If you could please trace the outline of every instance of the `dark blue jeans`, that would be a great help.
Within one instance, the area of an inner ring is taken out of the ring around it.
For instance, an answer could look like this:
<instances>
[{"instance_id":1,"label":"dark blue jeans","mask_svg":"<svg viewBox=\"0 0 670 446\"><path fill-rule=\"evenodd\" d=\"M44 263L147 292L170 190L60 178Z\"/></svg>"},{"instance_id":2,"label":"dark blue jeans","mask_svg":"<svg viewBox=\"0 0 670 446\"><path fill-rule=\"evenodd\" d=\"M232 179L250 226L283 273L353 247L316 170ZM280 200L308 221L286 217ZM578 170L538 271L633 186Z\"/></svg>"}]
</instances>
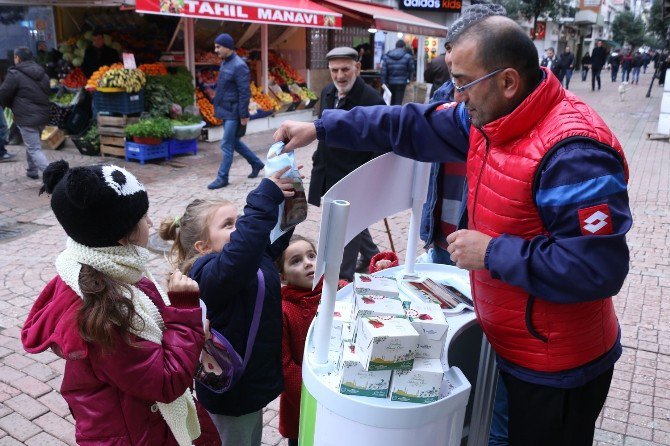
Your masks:
<instances>
[{"instance_id":1,"label":"dark blue jeans","mask_svg":"<svg viewBox=\"0 0 670 446\"><path fill-rule=\"evenodd\" d=\"M8 130L7 125L4 114L4 109L0 106L0 157L7 153L5 146L5 140Z\"/></svg>"},{"instance_id":2,"label":"dark blue jeans","mask_svg":"<svg viewBox=\"0 0 670 446\"><path fill-rule=\"evenodd\" d=\"M261 166L263 163L236 135L239 123L239 120L226 120L223 125L224 129L223 138L221 142L221 149L223 153L223 158L217 176L219 179L228 180L229 171L233 160L233 156L235 151L242 155L252 167Z\"/></svg>"}]
</instances>

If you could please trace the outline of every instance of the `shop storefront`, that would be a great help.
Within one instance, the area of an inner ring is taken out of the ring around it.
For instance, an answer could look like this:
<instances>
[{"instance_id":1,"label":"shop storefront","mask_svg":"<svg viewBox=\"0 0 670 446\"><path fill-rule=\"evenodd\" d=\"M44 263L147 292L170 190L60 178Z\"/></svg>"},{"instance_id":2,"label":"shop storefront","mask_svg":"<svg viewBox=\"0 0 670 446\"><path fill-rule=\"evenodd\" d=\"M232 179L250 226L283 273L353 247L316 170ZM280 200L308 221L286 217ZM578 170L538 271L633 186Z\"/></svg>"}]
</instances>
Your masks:
<instances>
[{"instance_id":1,"label":"shop storefront","mask_svg":"<svg viewBox=\"0 0 670 446\"><path fill-rule=\"evenodd\" d=\"M313 107L317 97L310 88L304 49L307 38L307 29L341 29L342 15L309 0L224 1L220 0L198 1L166 0L136 0L136 12L177 17L181 20L178 29L183 32L183 62L202 84L205 97L214 95L210 85L216 76L216 69L207 70L199 67L218 65L218 60L213 60L212 48L214 39L218 33L225 31L232 35L238 48L238 54L247 60L252 72L252 93L258 106L268 113L287 112L297 108ZM278 123L275 119L254 122L251 130L270 128ZM199 23L197 32L194 26L195 19L208 19Z\"/></svg>"}]
</instances>

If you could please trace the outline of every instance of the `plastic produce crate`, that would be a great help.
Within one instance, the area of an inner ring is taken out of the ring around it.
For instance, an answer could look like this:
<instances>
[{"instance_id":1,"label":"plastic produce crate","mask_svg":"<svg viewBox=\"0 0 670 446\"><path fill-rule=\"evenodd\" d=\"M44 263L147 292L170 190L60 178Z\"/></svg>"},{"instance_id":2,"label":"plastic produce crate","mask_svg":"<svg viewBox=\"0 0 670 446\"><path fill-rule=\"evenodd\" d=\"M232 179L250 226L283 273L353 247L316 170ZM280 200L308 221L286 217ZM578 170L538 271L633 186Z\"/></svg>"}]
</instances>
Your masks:
<instances>
[{"instance_id":1,"label":"plastic produce crate","mask_svg":"<svg viewBox=\"0 0 670 446\"><path fill-rule=\"evenodd\" d=\"M169 146L168 152L170 158L175 155L186 154L188 153L197 154L197 139L183 140L173 139L168 140Z\"/></svg>"},{"instance_id":2,"label":"plastic produce crate","mask_svg":"<svg viewBox=\"0 0 670 446\"><path fill-rule=\"evenodd\" d=\"M125 143L125 155L126 161L132 159L140 161L140 164L145 164L146 160L157 159L162 159L169 158L169 144L167 140L162 143L157 145L152 145L140 144L128 141Z\"/></svg>"},{"instance_id":3,"label":"plastic produce crate","mask_svg":"<svg viewBox=\"0 0 670 446\"><path fill-rule=\"evenodd\" d=\"M93 98L95 109L99 112L114 113L118 113L126 115L143 112L144 108L144 92L142 91L135 93L127 93L123 92L115 93L106 93L95 91Z\"/></svg>"}]
</instances>

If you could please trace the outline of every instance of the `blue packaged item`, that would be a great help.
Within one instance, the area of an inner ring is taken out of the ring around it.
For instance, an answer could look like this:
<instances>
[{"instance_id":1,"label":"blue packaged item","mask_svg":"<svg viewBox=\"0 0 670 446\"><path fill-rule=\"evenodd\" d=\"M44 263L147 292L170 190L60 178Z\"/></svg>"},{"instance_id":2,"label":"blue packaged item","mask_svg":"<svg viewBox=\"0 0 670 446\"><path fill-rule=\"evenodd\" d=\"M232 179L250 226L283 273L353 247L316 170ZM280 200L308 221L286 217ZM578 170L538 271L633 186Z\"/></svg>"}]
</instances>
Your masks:
<instances>
[{"instance_id":1,"label":"blue packaged item","mask_svg":"<svg viewBox=\"0 0 670 446\"><path fill-rule=\"evenodd\" d=\"M291 178L293 182L294 196L285 198L285 200L279 207L279 215L277 224L271 232L270 236L271 244L287 231L294 227L299 223L306 220L308 207L305 190L303 185L301 175L295 163L295 157L293 152L282 153L284 142L277 142L270 147L265 163L265 168L266 176L270 176L274 173L281 170L286 167L290 169L282 175L282 178Z\"/></svg>"}]
</instances>

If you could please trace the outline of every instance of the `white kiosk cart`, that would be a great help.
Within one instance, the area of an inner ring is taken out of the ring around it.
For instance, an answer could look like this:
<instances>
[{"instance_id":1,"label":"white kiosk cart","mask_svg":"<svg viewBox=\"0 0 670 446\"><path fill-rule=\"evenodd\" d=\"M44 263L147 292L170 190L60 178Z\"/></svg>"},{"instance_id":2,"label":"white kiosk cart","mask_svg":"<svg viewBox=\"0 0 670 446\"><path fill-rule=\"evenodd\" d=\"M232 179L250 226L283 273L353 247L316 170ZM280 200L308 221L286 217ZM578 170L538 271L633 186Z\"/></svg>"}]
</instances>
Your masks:
<instances>
[{"instance_id":1,"label":"white kiosk cart","mask_svg":"<svg viewBox=\"0 0 670 446\"><path fill-rule=\"evenodd\" d=\"M390 153L375 159L355 171L331 188L322 200L322 215L315 276L316 284L325 273L322 297L317 317L308 331L302 368L303 382L300 419L299 446L383 446L458 446L466 442L468 446L487 444L490 413L495 386L494 362L487 342L482 340L482 332L477 323L473 312L468 310L448 316L449 329L442 361L445 372L439 400L428 404L421 404L393 401L389 399L340 394L337 357L328 351L336 300L352 300L352 284L337 292L337 284L344 245L362 230L374 222L408 208L412 209L405 265L382 271L376 274L389 277L414 276L428 276L437 281L446 281L470 298L469 276L467 272L451 266L431 264L415 264L421 208L426 196L430 164L416 162ZM476 382L479 392L471 396L471 382Z\"/></svg>"}]
</instances>

